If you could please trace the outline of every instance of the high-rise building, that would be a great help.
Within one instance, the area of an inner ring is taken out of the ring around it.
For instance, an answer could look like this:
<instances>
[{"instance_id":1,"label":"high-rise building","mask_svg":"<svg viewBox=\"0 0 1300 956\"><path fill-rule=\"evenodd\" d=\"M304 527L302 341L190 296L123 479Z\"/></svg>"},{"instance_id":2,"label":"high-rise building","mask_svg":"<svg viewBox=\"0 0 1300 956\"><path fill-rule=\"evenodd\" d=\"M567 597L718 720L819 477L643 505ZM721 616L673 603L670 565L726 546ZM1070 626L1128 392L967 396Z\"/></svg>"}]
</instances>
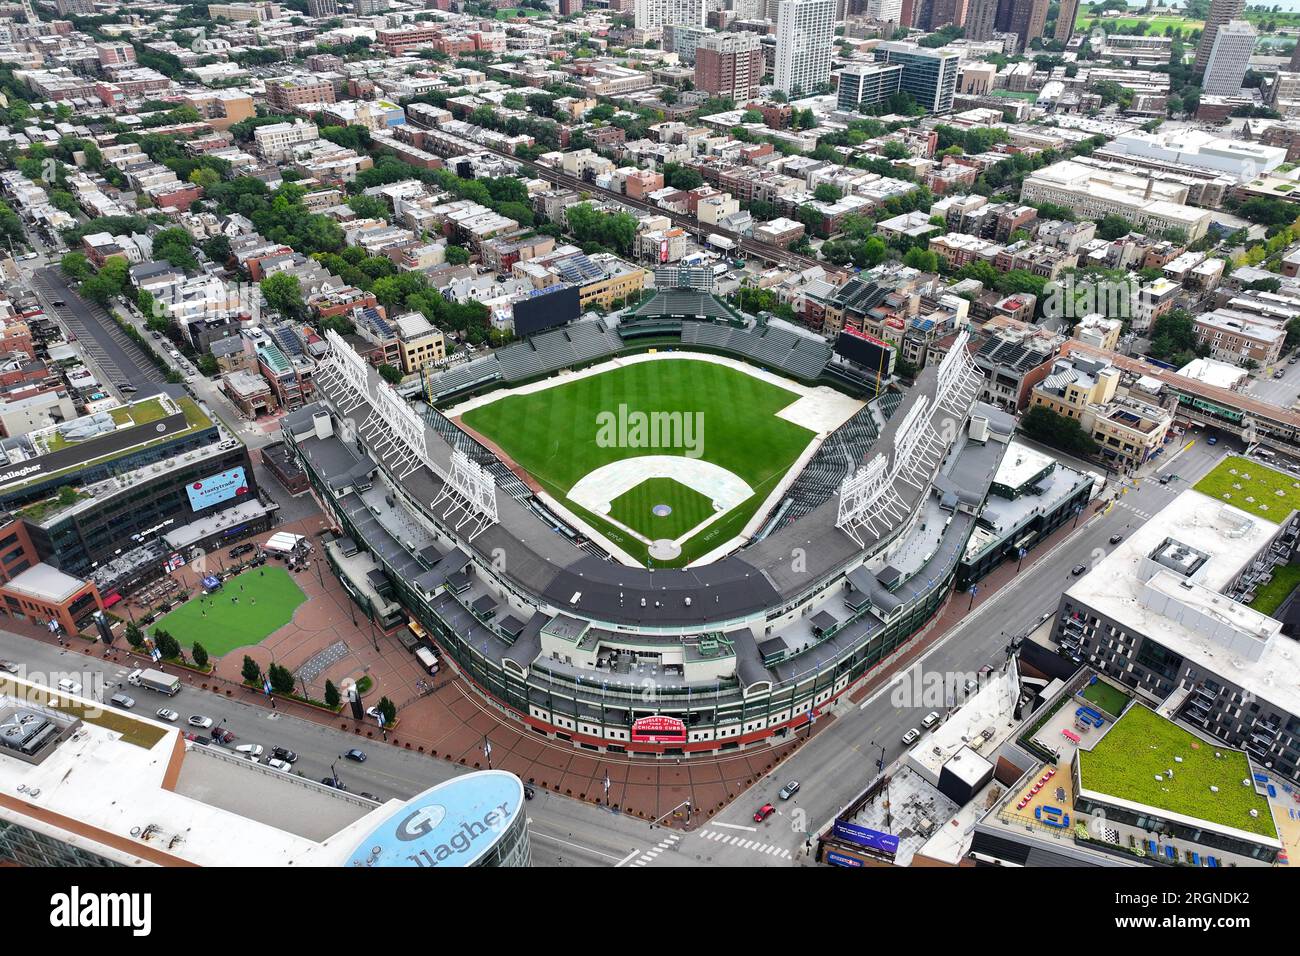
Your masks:
<instances>
[{"instance_id":1,"label":"high-rise building","mask_svg":"<svg viewBox=\"0 0 1300 956\"><path fill-rule=\"evenodd\" d=\"M1223 25L1239 16L1245 7L1245 0L1212 0L1211 7L1198 45L1194 69L1194 73L1204 73L1207 66L1217 32Z\"/></svg>"},{"instance_id":2,"label":"high-rise building","mask_svg":"<svg viewBox=\"0 0 1300 956\"><path fill-rule=\"evenodd\" d=\"M958 0L932 0L930 7L928 29L935 30L957 23Z\"/></svg>"},{"instance_id":3,"label":"high-rise building","mask_svg":"<svg viewBox=\"0 0 1300 956\"><path fill-rule=\"evenodd\" d=\"M867 0L865 11L867 16L872 19L884 22L900 23L901 19L903 0Z\"/></svg>"},{"instance_id":4,"label":"high-rise building","mask_svg":"<svg viewBox=\"0 0 1300 956\"><path fill-rule=\"evenodd\" d=\"M706 12L704 0L635 0L634 9L634 24L636 29L650 31L661 30L668 24L705 26Z\"/></svg>"},{"instance_id":5,"label":"high-rise building","mask_svg":"<svg viewBox=\"0 0 1300 956\"><path fill-rule=\"evenodd\" d=\"M730 98L740 105L757 97L765 66L759 36L753 33L713 33L700 37L695 46L695 87L714 96Z\"/></svg>"},{"instance_id":6,"label":"high-rise building","mask_svg":"<svg viewBox=\"0 0 1300 956\"><path fill-rule=\"evenodd\" d=\"M385 12L389 7L389 0L354 0L355 13L358 15L372 15Z\"/></svg>"},{"instance_id":7,"label":"high-rise building","mask_svg":"<svg viewBox=\"0 0 1300 956\"><path fill-rule=\"evenodd\" d=\"M998 0L970 0L965 25L965 37L970 40L977 41L983 41L991 39L995 28Z\"/></svg>"},{"instance_id":8,"label":"high-rise building","mask_svg":"<svg viewBox=\"0 0 1300 956\"><path fill-rule=\"evenodd\" d=\"M892 64L901 64L904 68L900 81L901 91L910 93L923 108L932 113L944 113L952 110L960 62L960 53L948 48L929 49L907 41L884 41L875 48L877 60Z\"/></svg>"},{"instance_id":9,"label":"high-rise building","mask_svg":"<svg viewBox=\"0 0 1300 956\"><path fill-rule=\"evenodd\" d=\"M857 112L864 106L870 106L884 101L901 90L901 78L904 68L901 64L869 63L849 65L840 73L837 94L837 110L844 112Z\"/></svg>"},{"instance_id":10,"label":"high-rise building","mask_svg":"<svg viewBox=\"0 0 1300 956\"><path fill-rule=\"evenodd\" d=\"M1293 50L1293 52L1289 64L1290 71L1300 71L1300 42L1298 42Z\"/></svg>"},{"instance_id":11,"label":"high-rise building","mask_svg":"<svg viewBox=\"0 0 1300 956\"><path fill-rule=\"evenodd\" d=\"M1061 0L1053 38L1063 43L1068 43L1073 33L1078 9L1079 0Z\"/></svg>"},{"instance_id":12,"label":"high-rise building","mask_svg":"<svg viewBox=\"0 0 1300 956\"><path fill-rule=\"evenodd\" d=\"M775 85L787 95L810 94L830 79L834 36L835 0L782 0L778 9L776 40Z\"/></svg>"},{"instance_id":13,"label":"high-rise building","mask_svg":"<svg viewBox=\"0 0 1300 956\"><path fill-rule=\"evenodd\" d=\"M1032 40L1043 36L1049 4L1049 0L1013 0L1010 4L1009 21L1007 32L1016 33L1020 40L1021 48L1027 51Z\"/></svg>"},{"instance_id":14,"label":"high-rise building","mask_svg":"<svg viewBox=\"0 0 1300 956\"><path fill-rule=\"evenodd\" d=\"M337 0L307 0L307 4L309 16L316 18L324 18L336 16L338 11L338 7Z\"/></svg>"},{"instance_id":15,"label":"high-rise building","mask_svg":"<svg viewBox=\"0 0 1300 956\"><path fill-rule=\"evenodd\" d=\"M567 16L576 15L582 12L583 8L583 0L559 0L559 12L561 16Z\"/></svg>"},{"instance_id":16,"label":"high-rise building","mask_svg":"<svg viewBox=\"0 0 1300 956\"><path fill-rule=\"evenodd\" d=\"M1246 21L1232 20L1218 28L1205 68L1202 84L1203 93L1212 96L1233 96L1240 92L1257 35L1253 26Z\"/></svg>"}]
</instances>

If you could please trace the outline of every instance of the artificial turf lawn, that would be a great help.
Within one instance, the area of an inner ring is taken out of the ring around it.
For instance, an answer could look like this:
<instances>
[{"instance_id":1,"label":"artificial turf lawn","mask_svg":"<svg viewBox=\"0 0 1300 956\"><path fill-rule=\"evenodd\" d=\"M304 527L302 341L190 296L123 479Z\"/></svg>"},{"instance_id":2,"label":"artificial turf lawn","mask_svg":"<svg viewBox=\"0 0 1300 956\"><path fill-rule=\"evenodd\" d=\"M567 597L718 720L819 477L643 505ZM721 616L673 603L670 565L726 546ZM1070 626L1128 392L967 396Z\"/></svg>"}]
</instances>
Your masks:
<instances>
[{"instance_id":1,"label":"artificial turf lawn","mask_svg":"<svg viewBox=\"0 0 1300 956\"><path fill-rule=\"evenodd\" d=\"M661 538L674 540L698 525L713 513L712 501L707 497L670 478L650 478L611 501L610 516L622 523L643 533L652 540ZM651 509L660 504L670 505L672 512L666 516L656 516Z\"/></svg>"},{"instance_id":2,"label":"artificial turf lawn","mask_svg":"<svg viewBox=\"0 0 1300 956\"><path fill-rule=\"evenodd\" d=\"M1300 508L1300 488L1297 479L1269 467L1261 462L1239 456L1230 456L1194 485L1194 489L1212 498L1279 524L1283 522L1293 509ZM1242 485L1240 489L1232 487L1236 484Z\"/></svg>"},{"instance_id":3,"label":"artificial turf lawn","mask_svg":"<svg viewBox=\"0 0 1300 956\"><path fill-rule=\"evenodd\" d=\"M1267 799L1241 783L1253 776L1244 753L1206 742L1141 705L1135 705L1102 737L1091 751L1078 751L1082 788L1264 836L1278 837ZM1154 779L1171 768L1174 772L1174 779ZM1258 817L1251 817L1250 809L1258 810ZM1217 794L1209 790L1211 785L1218 787Z\"/></svg>"},{"instance_id":4,"label":"artificial turf lawn","mask_svg":"<svg viewBox=\"0 0 1300 956\"><path fill-rule=\"evenodd\" d=\"M227 580L221 589L209 596L198 595L166 615L153 626L170 632L187 653L194 642L199 642L212 657L219 657L237 648L256 644L290 621L296 608L307 598L286 570L276 565L244 572ZM232 603L232 598L238 598L238 603Z\"/></svg>"},{"instance_id":5,"label":"artificial turf lawn","mask_svg":"<svg viewBox=\"0 0 1300 956\"><path fill-rule=\"evenodd\" d=\"M1130 698L1121 691L1100 679L1089 685L1083 692L1084 698L1095 704L1113 717L1118 717Z\"/></svg>"},{"instance_id":6,"label":"artificial turf lawn","mask_svg":"<svg viewBox=\"0 0 1300 956\"><path fill-rule=\"evenodd\" d=\"M685 455L683 448L603 447L597 444L600 412L617 413L621 403L632 413L678 412L703 414L701 458L732 472L747 482L756 493L683 545L682 555L671 564L683 565L736 535L814 437L812 431L775 416L778 411L798 400L798 395L746 373L712 362L686 358L638 362L532 393L510 395L465 413L464 424L488 437L547 490L640 561L647 558L645 545L567 500L567 492L581 477L612 461L649 455ZM649 539L665 537L658 519L646 510L643 518L626 522Z\"/></svg>"}]
</instances>

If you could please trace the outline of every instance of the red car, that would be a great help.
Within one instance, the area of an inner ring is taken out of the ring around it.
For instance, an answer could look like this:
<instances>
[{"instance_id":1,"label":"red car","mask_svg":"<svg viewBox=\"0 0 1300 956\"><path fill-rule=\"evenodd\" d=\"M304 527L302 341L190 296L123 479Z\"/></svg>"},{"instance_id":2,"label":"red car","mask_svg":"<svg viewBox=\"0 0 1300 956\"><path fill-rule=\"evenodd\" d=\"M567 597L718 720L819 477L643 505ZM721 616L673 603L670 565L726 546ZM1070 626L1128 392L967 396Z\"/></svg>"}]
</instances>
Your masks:
<instances>
[{"instance_id":1,"label":"red car","mask_svg":"<svg viewBox=\"0 0 1300 956\"><path fill-rule=\"evenodd\" d=\"M762 823L775 812L775 808L771 803L763 805L754 815L753 818L755 822Z\"/></svg>"}]
</instances>

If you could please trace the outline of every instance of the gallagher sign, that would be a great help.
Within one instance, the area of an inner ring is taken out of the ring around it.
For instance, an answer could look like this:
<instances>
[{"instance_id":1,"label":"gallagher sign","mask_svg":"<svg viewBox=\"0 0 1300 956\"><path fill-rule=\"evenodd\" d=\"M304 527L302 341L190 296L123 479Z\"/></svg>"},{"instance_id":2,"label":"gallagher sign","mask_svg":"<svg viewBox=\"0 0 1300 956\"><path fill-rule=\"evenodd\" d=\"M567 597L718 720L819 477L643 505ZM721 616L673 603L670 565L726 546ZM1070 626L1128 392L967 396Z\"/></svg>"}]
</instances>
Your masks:
<instances>
[{"instance_id":1,"label":"gallagher sign","mask_svg":"<svg viewBox=\"0 0 1300 956\"><path fill-rule=\"evenodd\" d=\"M666 716L656 715L638 719L633 724L631 734L631 742L648 743L685 743L687 739L686 724L679 719Z\"/></svg>"}]
</instances>

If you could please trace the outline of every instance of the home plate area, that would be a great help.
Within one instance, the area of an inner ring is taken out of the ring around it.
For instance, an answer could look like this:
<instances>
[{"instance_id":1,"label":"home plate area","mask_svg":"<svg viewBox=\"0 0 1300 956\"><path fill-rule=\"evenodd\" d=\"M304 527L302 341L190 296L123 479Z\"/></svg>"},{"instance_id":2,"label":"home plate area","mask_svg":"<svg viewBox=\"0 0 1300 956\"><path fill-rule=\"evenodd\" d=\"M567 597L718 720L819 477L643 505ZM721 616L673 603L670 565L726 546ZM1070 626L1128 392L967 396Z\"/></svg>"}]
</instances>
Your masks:
<instances>
[{"instance_id":1,"label":"home plate area","mask_svg":"<svg viewBox=\"0 0 1300 956\"><path fill-rule=\"evenodd\" d=\"M586 474L569 491L567 497L577 505L601 517L646 545L656 560L671 560L681 553L681 544L754 494L748 483L730 471L708 461L681 456L647 455L610 462Z\"/></svg>"}]
</instances>

